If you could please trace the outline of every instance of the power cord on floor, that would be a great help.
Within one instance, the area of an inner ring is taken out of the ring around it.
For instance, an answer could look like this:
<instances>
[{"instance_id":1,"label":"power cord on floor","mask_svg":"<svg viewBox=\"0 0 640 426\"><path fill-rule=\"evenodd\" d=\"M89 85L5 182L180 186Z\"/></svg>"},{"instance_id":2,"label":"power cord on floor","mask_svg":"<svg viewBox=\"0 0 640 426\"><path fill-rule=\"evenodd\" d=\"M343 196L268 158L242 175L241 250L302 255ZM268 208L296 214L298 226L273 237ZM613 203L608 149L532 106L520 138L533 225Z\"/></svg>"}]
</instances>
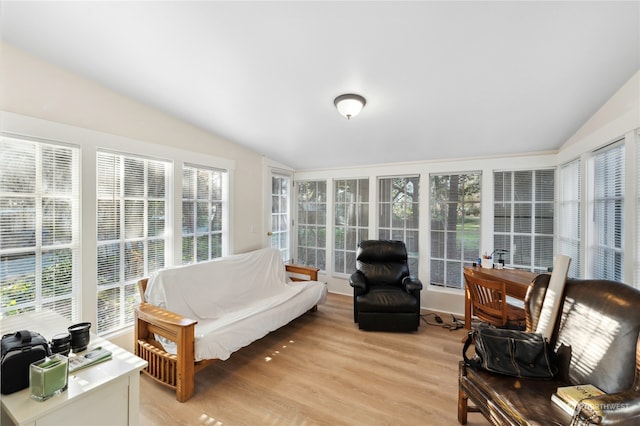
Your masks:
<instances>
[{"instance_id":1,"label":"power cord on floor","mask_svg":"<svg viewBox=\"0 0 640 426\"><path fill-rule=\"evenodd\" d=\"M420 317L427 325L440 326L449 330L452 331L464 328L464 323L451 314L451 323L445 323L441 316L435 313L429 313L425 314L421 314ZM430 320L431 316L434 319Z\"/></svg>"}]
</instances>

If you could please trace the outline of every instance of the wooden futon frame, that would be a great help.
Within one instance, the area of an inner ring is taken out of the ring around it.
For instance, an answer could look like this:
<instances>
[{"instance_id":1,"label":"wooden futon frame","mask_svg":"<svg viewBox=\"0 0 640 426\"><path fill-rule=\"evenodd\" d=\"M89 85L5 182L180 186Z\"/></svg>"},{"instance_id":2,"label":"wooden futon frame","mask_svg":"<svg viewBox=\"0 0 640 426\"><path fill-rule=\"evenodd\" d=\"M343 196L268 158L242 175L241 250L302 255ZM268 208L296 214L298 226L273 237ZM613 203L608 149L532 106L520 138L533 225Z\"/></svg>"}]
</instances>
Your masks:
<instances>
[{"instance_id":1,"label":"wooden futon frame","mask_svg":"<svg viewBox=\"0 0 640 426\"><path fill-rule=\"evenodd\" d=\"M138 282L142 303L135 307L135 354L147 361L148 365L142 372L164 385L176 390L176 399L180 402L187 401L193 394L195 386L195 373L218 360L215 359L195 361L194 351L195 343L195 330L196 320L184 317L162 308L146 303L144 295L147 285L146 277ZM300 265L286 264L286 271L292 281L317 281L318 269ZM155 339L155 335L161 336L176 343L177 347L177 354L171 354L163 350L162 345ZM312 309L317 310L317 306Z\"/></svg>"}]
</instances>

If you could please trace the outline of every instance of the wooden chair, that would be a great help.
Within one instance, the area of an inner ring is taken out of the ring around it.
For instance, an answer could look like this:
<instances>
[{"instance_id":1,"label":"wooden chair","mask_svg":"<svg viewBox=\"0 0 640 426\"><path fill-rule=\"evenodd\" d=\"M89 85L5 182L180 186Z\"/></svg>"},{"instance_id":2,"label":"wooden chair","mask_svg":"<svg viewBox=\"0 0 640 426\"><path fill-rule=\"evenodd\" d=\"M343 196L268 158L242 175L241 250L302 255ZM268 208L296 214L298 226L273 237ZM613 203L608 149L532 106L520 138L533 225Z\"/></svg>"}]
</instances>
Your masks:
<instances>
[{"instance_id":1,"label":"wooden chair","mask_svg":"<svg viewBox=\"0 0 640 426\"><path fill-rule=\"evenodd\" d=\"M486 322L497 327L507 327L522 328L525 324L525 313L524 308L520 308L507 303L506 298L506 286L504 282L497 281L481 278L471 273L465 272L466 290L471 301L472 310L472 314L482 321Z\"/></svg>"}]
</instances>

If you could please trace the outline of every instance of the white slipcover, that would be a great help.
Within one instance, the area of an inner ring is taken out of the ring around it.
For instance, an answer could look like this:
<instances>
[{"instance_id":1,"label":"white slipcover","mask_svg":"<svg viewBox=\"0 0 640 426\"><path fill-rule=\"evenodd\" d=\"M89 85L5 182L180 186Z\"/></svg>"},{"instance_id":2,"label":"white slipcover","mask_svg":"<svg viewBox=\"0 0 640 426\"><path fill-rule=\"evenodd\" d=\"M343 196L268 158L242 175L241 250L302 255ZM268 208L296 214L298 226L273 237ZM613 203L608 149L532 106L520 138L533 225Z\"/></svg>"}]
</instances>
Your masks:
<instances>
[{"instance_id":1,"label":"white slipcover","mask_svg":"<svg viewBox=\"0 0 640 426\"><path fill-rule=\"evenodd\" d=\"M198 321L195 330L195 361L206 359L228 359L232 353L286 324L326 299L326 285L317 281L293 282L288 279L279 249L267 248L211 261L161 270L150 276L145 294L147 302ZM164 340L163 347L167 352L176 354L175 344Z\"/></svg>"}]
</instances>

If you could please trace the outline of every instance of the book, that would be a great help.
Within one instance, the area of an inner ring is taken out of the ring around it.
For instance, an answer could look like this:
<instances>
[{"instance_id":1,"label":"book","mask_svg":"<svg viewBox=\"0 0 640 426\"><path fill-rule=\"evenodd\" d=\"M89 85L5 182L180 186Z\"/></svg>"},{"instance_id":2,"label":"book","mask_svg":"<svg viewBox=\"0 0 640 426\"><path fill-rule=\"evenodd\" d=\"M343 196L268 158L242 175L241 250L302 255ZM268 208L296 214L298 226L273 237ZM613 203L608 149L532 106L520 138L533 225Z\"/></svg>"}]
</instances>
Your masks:
<instances>
[{"instance_id":1,"label":"book","mask_svg":"<svg viewBox=\"0 0 640 426\"><path fill-rule=\"evenodd\" d=\"M69 358L69 373L71 373L98 363L108 360L112 358L112 352L101 347L97 347L82 355L77 355Z\"/></svg>"},{"instance_id":2,"label":"book","mask_svg":"<svg viewBox=\"0 0 640 426\"><path fill-rule=\"evenodd\" d=\"M604 392L595 386L590 384L585 385L578 385L574 386L558 387L556 393L552 394L551 401L568 414L573 416L576 407L581 400L605 394Z\"/></svg>"},{"instance_id":3,"label":"book","mask_svg":"<svg viewBox=\"0 0 640 426\"><path fill-rule=\"evenodd\" d=\"M579 385L562 387L558 387L556 391L557 395L563 400L571 405L575 406L580 400L597 396L602 395L606 393L601 390L595 386L591 384L582 384L584 385Z\"/></svg>"}]
</instances>

